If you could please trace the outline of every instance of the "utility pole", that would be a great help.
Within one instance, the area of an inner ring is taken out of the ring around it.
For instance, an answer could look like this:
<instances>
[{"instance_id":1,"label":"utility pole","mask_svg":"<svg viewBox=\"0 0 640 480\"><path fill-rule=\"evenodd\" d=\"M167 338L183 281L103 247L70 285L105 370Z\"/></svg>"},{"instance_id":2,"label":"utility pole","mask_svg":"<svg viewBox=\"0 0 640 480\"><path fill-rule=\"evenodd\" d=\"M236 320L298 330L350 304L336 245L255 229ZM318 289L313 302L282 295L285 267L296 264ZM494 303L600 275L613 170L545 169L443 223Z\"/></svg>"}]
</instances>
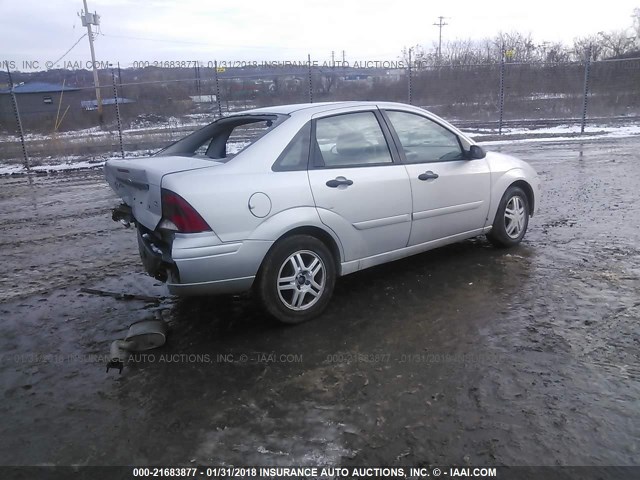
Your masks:
<instances>
[{"instance_id":1,"label":"utility pole","mask_svg":"<svg viewBox=\"0 0 640 480\"><path fill-rule=\"evenodd\" d=\"M195 85L195 87L197 95L201 95L201 83L200 66L198 62L194 65Z\"/></svg>"},{"instance_id":2,"label":"utility pole","mask_svg":"<svg viewBox=\"0 0 640 480\"><path fill-rule=\"evenodd\" d=\"M585 65L584 78L583 101L583 107L581 125L581 130L580 135L584 134L585 127L587 118L587 111L589 92L589 87L590 73L591 61L592 45L590 44L587 49L585 53Z\"/></svg>"},{"instance_id":3,"label":"utility pole","mask_svg":"<svg viewBox=\"0 0 640 480\"><path fill-rule=\"evenodd\" d=\"M309 53L308 56L308 72L309 92L309 103L313 103L313 85L312 78L311 57Z\"/></svg>"},{"instance_id":4,"label":"utility pole","mask_svg":"<svg viewBox=\"0 0 640 480\"><path fill-rule=\"evenodd\" d=\"M20 138L24 161L25 168L30 172L30 166L29 159L25 142L24 133L20 115L18 107L18 103L15 95L14 86L8 62L7 65L7 74L8 78L9 90L11 97L12 104Z\"/></svg>"},{"instance_id":5,"label":"utility pole","mask_svg":"<svg viewBox=\"0 0 640 480\"><path fill-rule=\"evenodd\" d=\"M441 58L442 34L442 27L448 25L448 24L444 22L444 17L439 15L438 19L438 23L434 23L433 25L439 27L439 34L438 55L438 59L440 62Z\"/></svg>"},{"instance_id":6,"label":"utility pole","mask_svg":"<svg viewBox=\"0 0 640 480\"><path fill-rule=\"evenodd\" d=\"M412 48L409 48L408 51L408 104L412 105L412 71L411 67L412 61Z\"/></svg>"},{"instance_id":7,"label":"utility pole","mask_svg":"<svg viewBox=\"0 0 640 480\"><path fill-rule=\"evenodd\" d=\"M96 63L94 46L93 41L94 41L92 29L92 25L98 26L100 23L100 17L94 12L93 14L88 12L87 0L83 0L84 10L81 14L82 24L87 27L93 70L94 84L96 91L96 98L99 121L101 125L103 122L103 112L97 66Z\"/></svg>"},{"instance_id":8,"label":"utility pole","mask_svg":"<svg viewBox=\"0 0 640 480\"><path fill-rule=\"evenodd\" d=\"M332 50L331 52L331 56L332 68L335 68L335 51Z\"/></svg>"},{"instance_id":9,"label":"utility pole","mask_svg":"<svg viewBox=\"0 0 640 480\"><path fill-rule=\"evenodd\" d=\"M117 65L118 73L118 84L120 89L120 93L121 97L124 97L125 96L124 92L122 88L122 80L121 69L118 61Z\"/></svg>"}]
</instances>

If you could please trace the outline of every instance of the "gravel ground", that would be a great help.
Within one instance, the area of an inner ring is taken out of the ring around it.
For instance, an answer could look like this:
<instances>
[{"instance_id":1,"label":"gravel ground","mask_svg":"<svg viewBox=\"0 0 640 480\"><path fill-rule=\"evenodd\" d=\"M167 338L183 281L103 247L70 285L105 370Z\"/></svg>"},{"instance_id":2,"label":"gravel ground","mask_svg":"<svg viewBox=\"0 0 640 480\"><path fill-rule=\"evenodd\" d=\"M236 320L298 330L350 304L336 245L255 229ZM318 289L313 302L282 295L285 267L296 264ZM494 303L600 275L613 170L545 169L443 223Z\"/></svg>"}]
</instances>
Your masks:
<instances>
[{"instance_id":1,"label":"gravel ground","mask_svg":"<svg viewBox=\"0 0 640 480\"><path fill-rule=\"evenodd\" d=\"M0 465L142 465L146 464L367 465L640 465L640 353L638 321L640 309L640 204L637 200L640 139L603 140L584 143L518 144L495 147L529 161L542 176L543 198L521 247L499 251L480 238L341 278L332 305L320 319L295 327L283 327L267 320L248 298L169 299L164 287L142 273L133 232L111 221L109 209L118 203L97 170L46 176L0 178L0 241L4 265L0 282L0 374L4 399L0 404ZM111 340L124 337L130 323L147 318L164 318L172 327L166 346L133 358L122 374L104 369ZM81 287L158 297L158 301L126 300L81 293Z\"/></svg>"}]
</instances>

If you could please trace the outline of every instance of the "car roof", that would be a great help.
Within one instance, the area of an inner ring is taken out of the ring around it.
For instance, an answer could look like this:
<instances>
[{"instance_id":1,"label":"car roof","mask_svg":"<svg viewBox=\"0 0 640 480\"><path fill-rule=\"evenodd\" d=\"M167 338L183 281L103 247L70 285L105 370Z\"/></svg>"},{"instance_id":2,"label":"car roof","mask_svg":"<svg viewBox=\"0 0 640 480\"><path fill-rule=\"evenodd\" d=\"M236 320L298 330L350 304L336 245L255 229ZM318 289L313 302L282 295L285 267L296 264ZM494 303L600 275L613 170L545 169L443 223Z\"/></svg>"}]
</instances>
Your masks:
<instances>
[{"instance_id":1,"label":"car roof","mask_svg":"<svg viewBox=\"0 0 640 480\"><path fill-rule=\"evenodd\" d=\"M265 107L247 110L240 112L234 112L234 114L282 114L289 115L304 110L306 115L311 115L328 111L334 110L338 108L368 106L377 106L387 108L417 109L418 108L407 104L391 102L359 101L339 101L337 102L330 102L308 103L282 105Z\"/></svg>"},{"instance_id":2,"label":"car roof","mask_svg":"<svg viewBox=\"0 0 640 480\"><path fill-rule=\"evenodd\" d=\"M235 112L229 115L229 117L245 115L284 115L295 116L302 121L307 121L317 114L336 110L362 107L377 108L391 110L400 110L425 115L440 124L462 137L470 144L475 143L461 131L450 123L427 110L423 108L404 103L384 101L339 101L334 102L306 103L264 107L243 111ZM341 114L349 111L341 110Z\"/></svg>"}]
</instances>

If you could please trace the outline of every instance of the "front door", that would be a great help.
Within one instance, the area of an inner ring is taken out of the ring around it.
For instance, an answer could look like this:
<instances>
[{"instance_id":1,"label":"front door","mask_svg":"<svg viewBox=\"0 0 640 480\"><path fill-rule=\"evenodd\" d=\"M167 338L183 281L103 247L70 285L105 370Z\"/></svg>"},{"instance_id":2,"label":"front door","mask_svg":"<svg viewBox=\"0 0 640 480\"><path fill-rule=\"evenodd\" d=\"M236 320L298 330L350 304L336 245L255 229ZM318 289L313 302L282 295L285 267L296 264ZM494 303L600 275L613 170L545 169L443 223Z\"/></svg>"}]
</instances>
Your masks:
<instances>
[{"instance_id":1,"label":"front door","mask_svg":"<svg viewBox=\"0 0 640 480\"><path fill-rule=\"evenodd\" d=\"M386 114L395 132L405 156L406 168L410 179L413 198L412 227L409 245L415 245L446 238L465 233L471 236L475 233L480 233L485 224L490 198L490 170L486 159L467 159L456 134L430 119L414 113L388 110Z\"/></svg>"}]
</instances>

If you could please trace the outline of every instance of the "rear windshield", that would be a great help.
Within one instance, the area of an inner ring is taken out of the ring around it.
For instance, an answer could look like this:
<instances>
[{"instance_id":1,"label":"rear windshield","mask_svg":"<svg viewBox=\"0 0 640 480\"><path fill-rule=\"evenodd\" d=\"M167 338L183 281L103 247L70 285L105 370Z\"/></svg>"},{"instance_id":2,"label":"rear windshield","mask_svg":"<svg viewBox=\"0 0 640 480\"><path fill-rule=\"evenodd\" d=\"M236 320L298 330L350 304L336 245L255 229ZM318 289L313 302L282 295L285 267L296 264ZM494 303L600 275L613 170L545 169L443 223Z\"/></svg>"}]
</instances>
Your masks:
<instances>
[{"instance_id":1,"label":"rear windshield","mask_svg":"<svg viewBox=\"0 0 640 480\"><path fill-rule=\"evenodd\" d=\"M206 158L221 162L228 161L273 129L288 117L284 115L239 115L221 119L174 143L156 154L160 156L167 156L171 155Z\"/></svg>"}]
</instances>

